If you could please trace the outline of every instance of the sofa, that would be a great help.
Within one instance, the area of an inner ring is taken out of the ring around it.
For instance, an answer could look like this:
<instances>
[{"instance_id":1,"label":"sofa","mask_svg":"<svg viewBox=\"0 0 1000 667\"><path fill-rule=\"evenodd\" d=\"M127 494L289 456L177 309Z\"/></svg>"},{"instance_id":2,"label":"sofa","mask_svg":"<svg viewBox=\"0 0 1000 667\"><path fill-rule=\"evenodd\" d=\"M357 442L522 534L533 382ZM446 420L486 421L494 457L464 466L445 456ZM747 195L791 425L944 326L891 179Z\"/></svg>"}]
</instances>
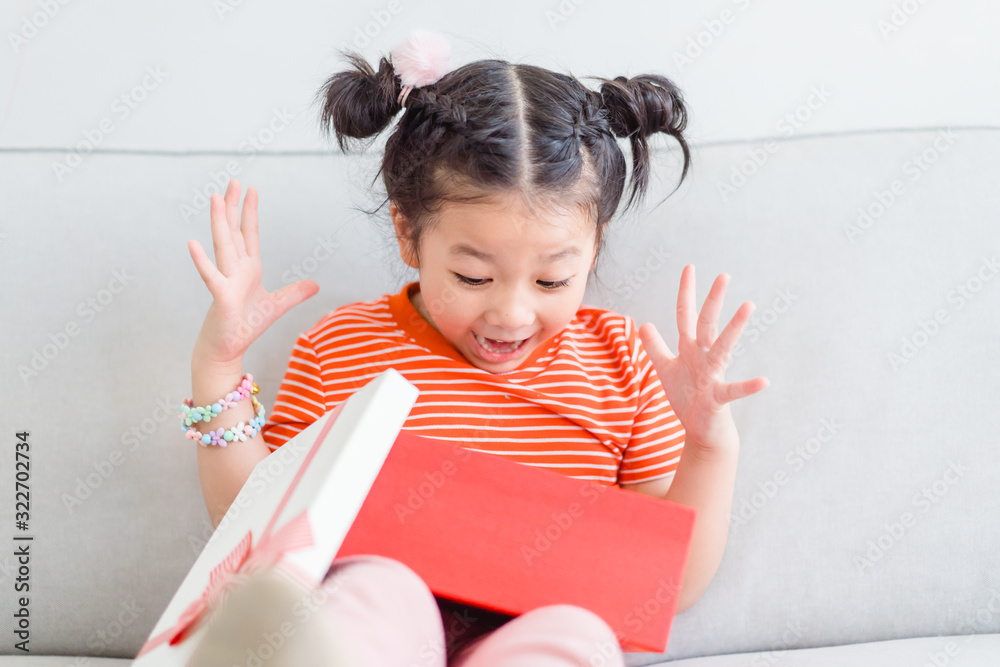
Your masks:
<instances>
[{"instance_id":1,"label":"sofa","mask_svg":"<svg viewBox=\"0 0 1000 667\"><path fill-rule=\"evenodd\" d=\"M664 141L653 150L653 185L643 209L612 222L607 249L588 285L586 301L653 323L676 350L675 306L682 266L696 264L698 309L716 275L731 274L722 323L747 299L757 306L726 373L729 380L768 376L770 387L731 405L742 443L727 546L719 571L697 604L675 617L666 654L628 653L627 664L687 667L783 666L1000 665L1000 279L997 275L1000 133L987 128L931 127L692 144L693 170L675 193L679 153ZM366 189L378 165L378 149L346 156L336 151L242 154L95 151L58 182L50 151L12 151L0 159L0 275L2 290L3 433L8 443L0 517L8 535L32 535L27 570L21 569L12 539L0 557L1 666L125 665L134 657L212 532L200 489L194 446L180 431L176 408L191 391L190 354L210 299L185 246L194 237L211 253L207 195L233 177L259 190L264 284L270 291L306 276L320 283L320 292L274 324L249 350L246 361L269 413L296 335L338 305L382 295L417 276L400 261L387 218L365 215L381 201ZM30 505L28 530L15 530L14 443L28 442ZM26 618L29 653L16 649L15 624ZM22 580L31 587L24 606L13 591Z\"/></svg>"}]
</instances>

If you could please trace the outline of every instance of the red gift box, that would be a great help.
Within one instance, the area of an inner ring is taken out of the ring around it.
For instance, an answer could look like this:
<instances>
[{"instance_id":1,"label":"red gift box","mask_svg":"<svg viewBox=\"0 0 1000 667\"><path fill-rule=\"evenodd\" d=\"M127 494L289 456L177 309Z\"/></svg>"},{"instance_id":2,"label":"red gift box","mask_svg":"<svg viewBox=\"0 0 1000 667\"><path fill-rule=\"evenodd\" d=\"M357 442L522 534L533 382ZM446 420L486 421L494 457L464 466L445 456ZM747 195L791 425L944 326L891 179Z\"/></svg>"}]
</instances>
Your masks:
<instances>
[{"instance_id":1,"label":"red gift box","mask_svg":"<svg viewBox=\"0 0 1000 667\"><path fill-rule=\"evenodd\" d=\"M614 629L623 650L664 652L679 594L696 513L692 508L623 489L574 478L403 430L397 437L336 556L378 554L399 560L418 573L434 594L466 604L515 616L544 605L562 603L580 605L602 617Z\"/></svg>"}]
</instances>

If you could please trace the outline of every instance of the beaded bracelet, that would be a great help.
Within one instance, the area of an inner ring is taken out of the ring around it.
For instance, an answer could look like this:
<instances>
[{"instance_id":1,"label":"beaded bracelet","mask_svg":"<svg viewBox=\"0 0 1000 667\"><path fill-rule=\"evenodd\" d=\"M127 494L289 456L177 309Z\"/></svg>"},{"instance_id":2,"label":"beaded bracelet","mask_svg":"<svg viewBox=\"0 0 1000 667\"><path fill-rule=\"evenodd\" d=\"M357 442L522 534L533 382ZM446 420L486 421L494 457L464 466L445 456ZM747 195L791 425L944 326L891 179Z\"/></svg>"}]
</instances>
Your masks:
<instances>
[{"instance_id":1,"label":"beaded bracelet","mask_svg":"<svg viewBox=\"0 0 1000 667\"><path fill-rule=\"evenodd\" d=\"M254 395L259 392L258 386L254 383L252 374L246 373L238 387L216 403L202 407L194 407L192 398L185 399L180 407L181 429L189 439L198 440L201 444L206 446L210 444L224 446L229 442L234 440L245 441L248 437L252 437L263 427L265 410ZM246 426L242 421L230 430L218 429L203 435L191 425L200 421L208 422L224 410L235 407L237 402L251 395L251 401L258 415L250 420Z\"/></svg>"},{"instance_id":2,"label":"beaded bracelet","mask_svg":"<svg viewBox=\"0 0 1000 667\"><path fill-rule=\"evenodd\" d=\"M257 394L259 390L256 384L252 382L253 378L252 374L246 373L238 387L216 403L202 407L194 407L191 398L184 399L183 404L180 406L182 421L185 426L189 426L200 421L209 422L215 416L227 409L236 407L236 402L243 399L252 394Z\"/></svg>"},{"instance_id":3,"label":"beaded bracelet","mask_svg":"<svg viewBox=\"0 0 1000 667\"><path fill-rule=\"evenodd\" d=\"M265 422L265 409L255 396L251 396L252 403L257 412L257 416L250 419L246 425L240 422L229 430L219 429L202 434L193 427L186 427L182 424L182 429L188 439L197 440L202 446L215 445L225 447L230 441L244 441L255 436L262 428Z\"/></svg>"}]
</instances>

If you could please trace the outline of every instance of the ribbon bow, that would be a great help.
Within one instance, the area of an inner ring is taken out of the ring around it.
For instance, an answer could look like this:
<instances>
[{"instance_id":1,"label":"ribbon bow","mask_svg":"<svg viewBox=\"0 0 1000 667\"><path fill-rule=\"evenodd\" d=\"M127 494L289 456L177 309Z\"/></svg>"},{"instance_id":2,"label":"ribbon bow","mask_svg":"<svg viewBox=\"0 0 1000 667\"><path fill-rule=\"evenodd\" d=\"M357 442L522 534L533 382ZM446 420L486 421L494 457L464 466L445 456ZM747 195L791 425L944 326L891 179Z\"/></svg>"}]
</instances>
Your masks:
<instances>
[{"instance_id":1,"label":"ribbon bow","mask_svg":"<svg viewBox=\"0 0 1000 667\"><path fill-rule=\"evenodd\" d=\"M252 536L250 530L226 557L211 570L208 584L202 594L184 610L177 622L146 642L135 657L137 659L165 642L174 645L182 642L196 630L206 614L220 598L224 597L229 586L248 577L250 573L278 562L278 566L299 582L313 579L289 562L279 562L283 554L314 545L313 531L305 508L297 516L272 534L273 527L308 466L331 429L346 402L341 402L332 412L307 453L287 490L275 509L256 546L252 548ZM258 393L255 383L250 393ZM249 425L244 430L251 431Z\"/></svg>"},{"instance_id":2,"label":"ribbon bow","mask_svg":"<svg viewBox=\"0 0 1000 667\"><path fill-rule=\"evenodd\" d=\"M314 545L313 535L307 512L303 510L300 514L277 531L263 536L252 549L252 534L249 530L232 551L211 570L208 584L200 596L184 610L175 624L147 643L136 658L166 641L171 645L181 643L197 629L209 610L226 595L227 590L231 585L246 580L253 572L271 565L280 559L282 554Z\"/></svg>"}]
</instances>

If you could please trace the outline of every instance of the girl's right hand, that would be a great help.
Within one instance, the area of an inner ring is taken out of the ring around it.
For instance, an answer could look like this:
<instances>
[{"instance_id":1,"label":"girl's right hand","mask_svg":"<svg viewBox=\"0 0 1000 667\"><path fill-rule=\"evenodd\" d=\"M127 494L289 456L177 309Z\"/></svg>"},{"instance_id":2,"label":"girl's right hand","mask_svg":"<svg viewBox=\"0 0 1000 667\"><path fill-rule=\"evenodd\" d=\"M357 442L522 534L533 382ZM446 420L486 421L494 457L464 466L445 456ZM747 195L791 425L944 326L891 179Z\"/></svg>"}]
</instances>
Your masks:
<instances>
[{"instance_id":1,"label":"girl's right hand","mask_svg":"<svg viewBox=\"0 0 1000 667\"><path fill-rule=\"evenodd\" d=\"M258 202L256 188L248 188L244 202L241 219L239 208L240 183L231 179L224 198L213 192L210 198L211 229L217 268L211 262L197 240L189 240L188 248L198 271L214 298L196 342L194 357L195 362L222 367L240 365L247 349L272 323L293 307L316 294L320 288L314 280L302 280L288 285L273 294L266 291L261 284L262 270L259 247L257 206Z\"/></svg>"}]
</instances>

